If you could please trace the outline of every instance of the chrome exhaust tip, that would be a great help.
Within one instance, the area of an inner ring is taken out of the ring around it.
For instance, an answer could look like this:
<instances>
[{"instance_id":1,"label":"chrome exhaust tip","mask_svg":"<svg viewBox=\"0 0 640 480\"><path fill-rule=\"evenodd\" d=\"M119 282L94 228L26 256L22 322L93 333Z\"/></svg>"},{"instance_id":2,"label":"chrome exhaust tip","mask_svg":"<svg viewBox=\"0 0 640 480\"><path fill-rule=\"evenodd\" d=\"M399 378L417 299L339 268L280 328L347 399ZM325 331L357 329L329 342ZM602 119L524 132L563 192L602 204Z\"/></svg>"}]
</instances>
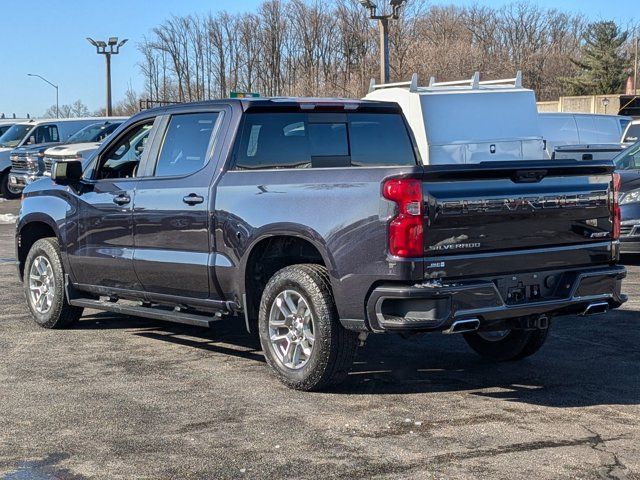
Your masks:
<instances>
[{"instance_id":1,"label":"chrome exhaust tip","mask_svg":"<svg viewBox=\"0 0 640 480\"><path fill-rule=\"evenodd\" d=\"M450 327L442 332L444 334L452 334L472 332L478 330L480 324L480 320L476 318L472 319L468 319L455 321Z\"/></svg>"},{"instance_id":2,"label":"chrome exhaust tip","mask_svg":"<svg viewBox=\"0 0 640 480\"><path fill-rule=\"evenodd\" d=\"M588 316L607 313L609 309L609 305L608 302L597 302L588 305L585 310L582 314L582 316Z\"/></svg>"}]
</instances>

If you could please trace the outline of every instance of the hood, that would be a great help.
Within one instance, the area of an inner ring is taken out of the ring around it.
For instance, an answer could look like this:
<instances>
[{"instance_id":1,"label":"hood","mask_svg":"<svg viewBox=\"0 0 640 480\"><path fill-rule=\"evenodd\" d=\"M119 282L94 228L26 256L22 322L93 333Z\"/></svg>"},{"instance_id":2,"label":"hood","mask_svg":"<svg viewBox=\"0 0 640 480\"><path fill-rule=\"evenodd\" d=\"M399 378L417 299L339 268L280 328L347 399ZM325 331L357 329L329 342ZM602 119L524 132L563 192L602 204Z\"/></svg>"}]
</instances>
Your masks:
<instances>
[{"instance_id":1,"label":"hood","mask_svg":"<svg viewBox=\"0 0 640 480\"><path fill-rule=\"evenodd\" d=\"M54 145L58 145L60 142L53 142L49 143L43 143L34 145L30 145L18 147L12 150L12 154L24 154L36 153L44 152L48 148Z\"/></svg>"},{"instance_id":2,"label":"hood","mask_svg":"<svg viewBox=\"0 0 640 480\"><path fill-rule=\"evenodd\" d=\"M86 157L86 154L91 153L99 148L100 143L96 142L92 142L90 143L83 143L60 145L49 148L45 152L45 156L58 157L68 157L79 156Z\"/></svg>"}]
</instances>

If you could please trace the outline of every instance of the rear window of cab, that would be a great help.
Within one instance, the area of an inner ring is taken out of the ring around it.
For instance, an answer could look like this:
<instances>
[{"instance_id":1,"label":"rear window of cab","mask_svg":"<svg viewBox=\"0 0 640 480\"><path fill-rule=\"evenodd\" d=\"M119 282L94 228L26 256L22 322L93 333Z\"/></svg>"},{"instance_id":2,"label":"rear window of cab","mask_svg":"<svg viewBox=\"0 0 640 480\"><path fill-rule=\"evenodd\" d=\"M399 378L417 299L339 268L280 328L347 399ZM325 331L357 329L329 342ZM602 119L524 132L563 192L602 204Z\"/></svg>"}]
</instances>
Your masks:
<instances>
[{"instance_id":1,"label":"rear window of cab","mask_svg":"<svg viewBox=\"0 0 640 480\"><path fill-rule=\"evenodd\" d=\"M298 168L372 167L379 166L413 166L417 164L415 151L406 125L402 116L394 113L340 113L249 113L245 115L239 139L236 146L234 168L240 170Z\"/></svg>"}]
</instances>

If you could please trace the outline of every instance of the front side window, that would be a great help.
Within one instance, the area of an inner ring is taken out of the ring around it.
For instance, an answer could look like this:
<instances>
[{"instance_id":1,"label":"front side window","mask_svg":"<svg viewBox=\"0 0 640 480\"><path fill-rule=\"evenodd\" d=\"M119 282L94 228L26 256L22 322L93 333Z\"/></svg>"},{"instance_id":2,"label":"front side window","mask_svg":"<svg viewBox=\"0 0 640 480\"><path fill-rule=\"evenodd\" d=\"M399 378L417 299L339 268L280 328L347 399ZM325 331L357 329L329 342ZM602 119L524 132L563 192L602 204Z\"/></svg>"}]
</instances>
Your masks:
<instances>
[{"instance_id":1,"label":"front side window","mask_svg":"<svg viewBox=\"0 0 640 480\"><path fill-rule=\"evenodd\" d=\"M57 126L53 125L42 125L37 127L34 131L30 133L28 139L26 143L28 145L57 142L59 141L58 131Z\"/></svg>"},{"instance_id":2,"label":"front side window","mask_svg":"<svg viewBox=\"0 0 640 480\"><path fill-rule=\"evenodd\" d=\"M182 176L191 174L201 169L207 162L207 156L214 128L219 114L215 112L206 112L202 113L172 115L170 119L156 166L154 175L158 177L169 176Z\"/></svg>"},{"instance_id":3,"label":"front side window","mask_svg":"<svg viewBox=\"0 0 640 480\"><path fill-rule=\"evenodd\" d=\"M409 133L401 114L373 113L326 114L320 113L252 113L246 115L241 136L236 148L235 159L235 169L313 168L330 167L416 165L416 159Z\"/></svg>"},{"instance_id":4,"label":"front side window","mask_svg":"<svg viewBox=\"0 0 640 480\"><path fill-rule=\"evenodd\" d=\"M117 128L121 123L96 123L83 128L70 137L66 142L70 144L81 143L88 143L101 142Z\"/></svg>"},{"instance_id":5,"label":"front side window","mask_svg":"<svg viewBox=\"0 0 640 480\"><path fill-rule=\"evenodd\" d=\"M153 125L153 118L147 121L134 127L118 140L101 156L95 177L97 179L132 178L136 176L140 161L148 145L147 141Z\"/></svg>"}]
</instances>

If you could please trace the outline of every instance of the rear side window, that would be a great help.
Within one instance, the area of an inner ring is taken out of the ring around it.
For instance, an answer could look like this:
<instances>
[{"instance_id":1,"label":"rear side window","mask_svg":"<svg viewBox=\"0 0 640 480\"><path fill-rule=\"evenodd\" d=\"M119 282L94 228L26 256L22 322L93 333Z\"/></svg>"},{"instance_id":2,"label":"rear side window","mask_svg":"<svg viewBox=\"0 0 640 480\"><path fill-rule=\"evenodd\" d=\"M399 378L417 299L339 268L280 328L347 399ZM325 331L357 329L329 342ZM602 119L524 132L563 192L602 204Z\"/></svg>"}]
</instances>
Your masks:
<instances>
[{"instance_id":1,"label":"rear side window","mask_svg":"<svg viewBox=\"0 0 640 480\"><path fill-rule=\"evenodd\" d=\"M631 125L630 125L625 133L625 138L624 136L623 142L634 143L640 140L640 124L633 124Z\"/></svg>"},{"instance_id":2,"label":"rear side window","mask_svg":"<svg viewBox=\"0 0 640 480\"><path fill-rule=\"evenodd\" d=\"M207 154L218 114L213 112L173 115L169 122L159 157L156 165L155 176L184 176L200 170L207 163Z\"/></svg>"},{"instance_id":3,"label":"rear side window","mask_svg":"<svg viewBox=\"0 0 640 480\"><path fill-rule=\"evenodd\" d=\"M240 138L236 148L235 165L236 169L310 168L364 166L416 165L416 160L412 144L405 124L400 114L334 113L254 113L246 115Z\"/></svg>"},{"instance_id":4,"label":"rear side window","mask_svg":"<svg viewBox=\"0 0 640 480\"><path fill-rule=\"evenodd\" d=\"M351 163L356 166L390 166L415 164L415 157L412 144L405 123L400 115L392 114L352 114L350 118L349 127L351 151Z\"/></svg>"}]
</instances>

